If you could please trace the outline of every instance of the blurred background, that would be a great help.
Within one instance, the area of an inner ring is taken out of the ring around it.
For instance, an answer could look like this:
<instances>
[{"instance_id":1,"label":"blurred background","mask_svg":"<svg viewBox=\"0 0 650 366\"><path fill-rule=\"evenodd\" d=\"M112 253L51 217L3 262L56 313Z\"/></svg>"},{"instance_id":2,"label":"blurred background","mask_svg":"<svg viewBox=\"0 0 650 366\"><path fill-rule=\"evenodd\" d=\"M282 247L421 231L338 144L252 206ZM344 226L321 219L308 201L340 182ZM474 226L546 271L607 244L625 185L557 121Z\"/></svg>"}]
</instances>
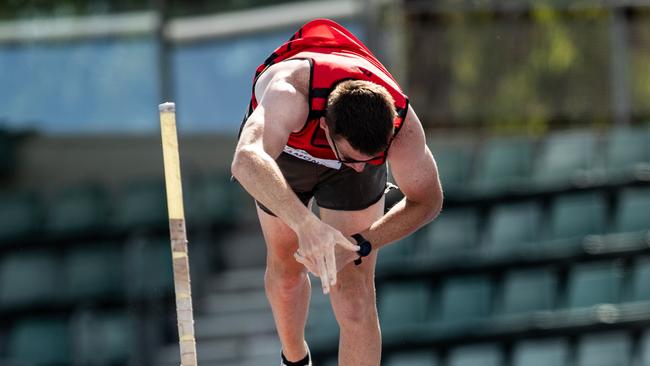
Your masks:
<instances>
[{"instance_id":1,"label":"blurred background","mask_svg":"<svg viewBox=\"0 0 650 366\"><path fill-rule=\"evenodd\" d=\"M366 42L402 85L426 129L428 143L438 163L446 198L444 211L436 221L380 252L377 282L386 366L650 366L650 0L565 1L561 0L349 0L319 1L245 0L56 1L0 0L0 366L101 365L179 365L157 104L167 100L176 101L193 286L199 359L201 365L262 365L279 363L280 347L263 289L265 251L252 200L228 177L237 131L249 99L254 68L306 21L325 16L341 23ZM337 329L327 298L314 291L306 335L317 365L336 365Z\"/></svg>"}]
</instances>

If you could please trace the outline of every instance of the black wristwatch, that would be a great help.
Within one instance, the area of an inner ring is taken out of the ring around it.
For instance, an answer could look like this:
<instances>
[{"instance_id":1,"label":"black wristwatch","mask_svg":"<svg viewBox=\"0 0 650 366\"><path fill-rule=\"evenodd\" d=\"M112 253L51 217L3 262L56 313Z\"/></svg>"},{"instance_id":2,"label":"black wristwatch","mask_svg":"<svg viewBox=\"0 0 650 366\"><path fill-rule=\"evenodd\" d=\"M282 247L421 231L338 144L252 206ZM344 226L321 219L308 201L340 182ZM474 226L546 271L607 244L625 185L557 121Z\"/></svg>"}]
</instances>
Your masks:
<instances>
[{"instance_id":1,"label":"black wristwatch","mask_svg":"<svg viewBox=\"0 0 650 366\"><path fill-rule=\"evenodd\" d=\"M370 242L364 238L361 234L355 234L351 237L355 239L355 240L360 248L360 250L356 253L360 256L354 262L355 265L360 265L362 262L362 258L368 256L372 250L372 246Z\"/></svg>"}]
</instances>

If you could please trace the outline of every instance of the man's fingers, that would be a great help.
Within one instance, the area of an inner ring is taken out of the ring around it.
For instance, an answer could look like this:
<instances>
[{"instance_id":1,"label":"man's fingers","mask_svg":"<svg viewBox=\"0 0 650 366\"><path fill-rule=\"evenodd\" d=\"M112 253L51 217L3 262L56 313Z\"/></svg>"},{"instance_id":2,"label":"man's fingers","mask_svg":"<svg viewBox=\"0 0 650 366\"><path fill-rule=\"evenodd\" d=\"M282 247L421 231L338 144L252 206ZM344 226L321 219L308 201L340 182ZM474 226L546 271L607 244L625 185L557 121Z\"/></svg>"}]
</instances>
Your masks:
<instances>
[{"instance_id":1,"label":"man's fingers","mask_svg":"<svg viewBox=\"0 0 650 366\"><path fill-rule=\"evenodd\" d=\"M308 259L303 256L298 252L295 252L294 255L295 260L300 263L304 265L308 270L310 272L317 276L318 276L318 274L314 267L313 263Z\"/></svg>"},{"instance_id":2,"label":"man's fingers","mask_svg":"<svg viewBox=\"0 0 650 366\"><path fill-rule=\"evenodd\" d=\"M326 267L325 261L323 260L318 261L320 262L320 267L319 265L321 276L321 280L324 294L328 294L330 289L330 277Z\"/></svg>"},{"instance_id":3,"label":"man's fingers","mask_svg":"<svg viewBox=\"0 0 650 366\"><path fill-rule=\"evenodd\" d=\"M327 268L328 274L328 276L330 280L330 285L332 286L336 285L337 279L337 270L336 259L335 255L334 250L331 250L327 255L325 259L325 263Z\"/></svg>"},{"instance_id":4,"label":"man's fingers","mask_svg":"<svg viewBox=\"0 0 650 366\"><path fill-rule=\"evenodd\" d=\"M345 236L341 235L340 235L337 241L337 244L348 250L352 251L356 251L355 252L360 250L360 248L358 245L354 244L348 240Z\"/></svg>"}]
</instances>

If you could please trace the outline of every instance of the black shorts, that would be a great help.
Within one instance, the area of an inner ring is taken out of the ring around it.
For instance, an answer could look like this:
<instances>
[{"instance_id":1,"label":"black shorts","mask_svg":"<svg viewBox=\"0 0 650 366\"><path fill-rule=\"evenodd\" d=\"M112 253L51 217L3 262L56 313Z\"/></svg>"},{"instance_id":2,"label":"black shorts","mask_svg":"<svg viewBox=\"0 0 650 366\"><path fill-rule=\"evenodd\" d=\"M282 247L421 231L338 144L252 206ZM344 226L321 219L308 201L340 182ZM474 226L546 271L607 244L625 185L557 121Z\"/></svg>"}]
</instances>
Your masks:
<instances>
[{"instance_id":1,"label":"black shorts","mask_svg":"<svg viewBox=\"0 0 650 366\"><path fill-rule=\"evenodd\" d=\"M303 160L283 152L276 160L285 178L300 200L306 207L313 196L318 206L326 209L350 211L362 210L376 203L383 197L387 181L387 171L386 164L378 165L366 164L363 171L359 173L353 169L344 165L338 170ZM259 202L256 203L265 212L275 216L271 211Z\"/></svg>"}]
</instances>

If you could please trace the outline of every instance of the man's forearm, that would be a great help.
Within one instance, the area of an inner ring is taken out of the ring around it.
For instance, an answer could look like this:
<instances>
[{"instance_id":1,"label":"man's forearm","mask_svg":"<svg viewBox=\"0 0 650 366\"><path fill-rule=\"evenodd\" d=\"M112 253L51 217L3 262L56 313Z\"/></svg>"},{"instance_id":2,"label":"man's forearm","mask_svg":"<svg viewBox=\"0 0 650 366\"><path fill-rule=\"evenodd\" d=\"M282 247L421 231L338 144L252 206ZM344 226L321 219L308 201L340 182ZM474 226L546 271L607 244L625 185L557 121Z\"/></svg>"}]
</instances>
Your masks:
<instances>
[{"instance_id":1,"label":"man's forearm","mask_svg":"<svg viewBox=\"0 0 650 366\"><path fill-rule=\"evenodd\" d=\"M442 206L442 196L433 202L426 204L410 201L406 197L396 204L382 217L371 225L370 228L363 232L362 235L373 244L373 249L377 249L402 238L416 231L424 225L434 219L440 211Z\"/></svg>"},{"instance_id":2,"label":"man's forearm","mask_svg":"<svg viewBox=\"0 0 650 366\"><path fill-rule=\"evenodd\" d=\"M315 217L311 211L301 203L283 176L277 164L270 155L252 148L243 148L236 152L232 165L232 174L252 196L271 210L295 231L307 219Z\"/></svg>"}]
</instances>

